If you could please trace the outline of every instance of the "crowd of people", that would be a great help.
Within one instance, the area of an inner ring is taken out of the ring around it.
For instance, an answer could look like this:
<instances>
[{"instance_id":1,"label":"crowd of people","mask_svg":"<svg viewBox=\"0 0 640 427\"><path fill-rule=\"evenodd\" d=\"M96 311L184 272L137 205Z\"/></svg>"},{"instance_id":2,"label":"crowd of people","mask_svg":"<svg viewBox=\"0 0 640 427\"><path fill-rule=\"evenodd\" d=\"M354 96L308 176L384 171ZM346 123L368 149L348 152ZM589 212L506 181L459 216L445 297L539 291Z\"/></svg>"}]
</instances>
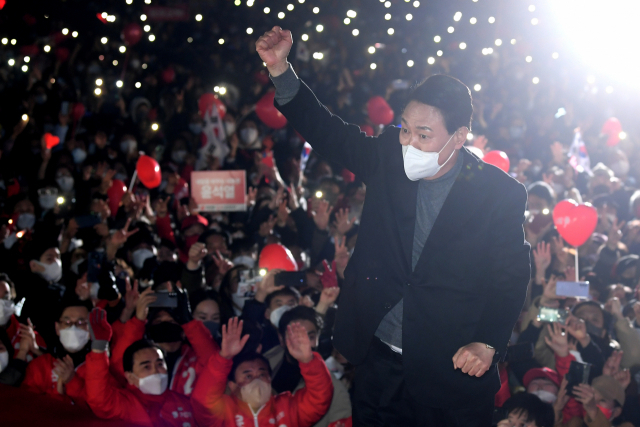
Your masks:
<instances>
[{"instance_id":1,"label":"crowd of people","mask_svg":"<svg viewBox=\"0 0 640 427\"><path fill-rule=\"evenodd\" d=\"M67 58L44 53L16 54L4 45L0 51L1 124L0 149L0 383L48 396L71 411L78 406L88 407L96 417L152 426L238 425L350 426L354 368L332 345L332 332L346 266L355 246L367 187L353 173L310 152L302 137L289 126L275 130L267 127L255 114L255 104L272 86L256 55L253 37L228 22L241 11L229 2L215 2L214 10L231 18L207 26L163 24L156 41L132 50L126 69L112 66L121 56L114 42L60 36L58 43L73 53ZM510 155L512 176L528 188L528 210L523 229L531 246L533 271L526 304L510 339L510 350L499 366L503 386L495 397L495 426L640 426L640 166L640 149L628 139L610 147L598 133L606 116L593 94L573 93L559 81L555 87L524 88L521 72L506 53L494 56L484 75L475 76L462 58L443 59L426 73L447 72L467 82L482 79L483 91L475 99L471 145L478 154L497 148ZM335 114L360 125L369 125L364 106L371 95L384 95L399 117L405 87L393 81L412 78L391 52L377 72L352 66L348 46L338 38L322 40L331 62L313 61L301 54L291 59L297 72ZM199 170L244 170L248 181L245 212L204 212L190 196L190 173ZM557 202L570 198L597 207L598 225L588 242L576 249L563 242L550 217ZM110 190L116 181L129 185L140 154L152 156L161 165L162 183L152 190L138 182L116 201ZM214 82L226 90L217 92L227 107L216 134L206 133L211 121L200 114L197 100ZM281 268L259 271L260 253L275 246L292 265L287 270L305 272L295 284L286 280ZM575 280L575 257L579 257L579 278L590 283L588 300L557 296L556 283ZM571 163L568 149L579 131L594 165ZM582 381L569 385L574 361L591 364ZM541 308L568 314L552 323L540 318ZM59 138L60 143L48 148L45 132ZM50 22L56 35L64 23ZM224 36L224 45L210 47ZM81 103L81 117L73 117Z\"/></svg>"}]
</instances>

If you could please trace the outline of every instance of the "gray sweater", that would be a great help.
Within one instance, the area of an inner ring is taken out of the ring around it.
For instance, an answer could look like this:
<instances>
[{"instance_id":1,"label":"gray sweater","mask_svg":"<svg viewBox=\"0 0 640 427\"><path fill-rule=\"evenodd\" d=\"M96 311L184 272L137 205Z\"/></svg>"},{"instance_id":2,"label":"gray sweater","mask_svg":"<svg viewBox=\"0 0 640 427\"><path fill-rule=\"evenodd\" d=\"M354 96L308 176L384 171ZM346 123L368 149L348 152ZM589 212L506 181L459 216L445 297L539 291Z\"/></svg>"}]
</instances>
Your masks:
<instances>
[{"instance_id":1,"label":"gray sweater","mask_svg":"<svg viewBox=\"0 0 640 427\"><path fill-rule=\"evenodd\" d=\"M440 178L433 180L420 180L419 184L416 207L416 220L412 256L412 269L415 269L423 248L439 213L462 167L463 161L463 155L458 155L456 163L453 168ZM383 318L375 334L380 340L391 346L396 351L401 352L402 344L402 332L403 300L399 301ZM282 106L294 98L300 88L300 81L290 65L286 72L276 77L271 77L276 88L275 99ZM398 150L402 149L398 145Z\"/></svg>"}]
</instances>

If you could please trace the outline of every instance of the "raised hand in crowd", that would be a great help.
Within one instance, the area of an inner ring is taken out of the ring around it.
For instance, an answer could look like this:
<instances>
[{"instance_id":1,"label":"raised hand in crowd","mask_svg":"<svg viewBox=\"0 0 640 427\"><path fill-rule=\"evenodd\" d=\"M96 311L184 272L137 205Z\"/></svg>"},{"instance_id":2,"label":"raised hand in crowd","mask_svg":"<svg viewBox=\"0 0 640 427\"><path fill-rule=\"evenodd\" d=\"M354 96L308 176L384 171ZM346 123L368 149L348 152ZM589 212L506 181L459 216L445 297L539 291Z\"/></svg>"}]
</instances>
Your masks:
<instances>
[{"instance_id":1,"label":"raised hand in crowd","mask_svg":"<svg viewBox=\"0 0 640 427\"><path fill-rule=\"evenodd\" d=\"M536 268L536 272L535 281L536 284L542 284L545 279L545 273L547 269L551 263L551 244L543 242L539 242L533 250L534 263Z\"/></svg>"},{"instance_id":2,"label":"raised hand in crowd","mask_svg":"<svg viewBox=\"0 0 640 427\"><path fill-rule=\"evenodd\" d=\"M560 357L566 357L569 353L569 346L568 339L563 327L559 323L555 322L546 326L550 336L544 336L545 343L554 351L554 353Z\"/></svg>"},{"instance_id":3,"label":"raised hand in crowd","mask_svg":"<svg viewBox=\"0 0 640 427\"><path fill-rule=\"evenodd\" d=\"M339 236L344 236L353 226L355 222L355 218L349 219L349 209L340 209L335 213L336 221L335 219L334 224L336 232Z\"/></svg>"},{"instance_id":4,"label":"raised hand in crowd","mask_svg":"<svg viewBox=\"0 0 640 427\"><path fill-rule=\"evenodd\" d=\"M137 301L136 306L136 318L141 321L145 321L148 315L149 309L149 305L157 300L157 297L154 293L151 288L147 288L141 293Z\"/></svg>"},{"instance_id":5,"label":"raised hand in crowd","mask_svg":"<svg viewBox=\"0 0 640 427\"><path fill-rule=\"evenodd\" d=\"M187 268L190 270L194 270L198 269L201 265L202 260L205 258L208 253L205 243L201 242L195 242L190 248L188 253L188 257Z\"/></svg>"},{"instance_id":6,"label":"raised hand in crowd","mask_svg":"<svg viewBox=\"0 0 640 427\"><path fill-rule=\"evenodd\" d=\"M621 386L625 391L631 382L631 374L629 369L621 369L620 363L621 363L623 355L623 351L617 350L612 352L611 356L607 359L603 368L603 375L609 376L614 378Z\"/></svg>"},{"instance_id":7,"label":"raised hand in crowd","mask_svg":"<svg viewBox=\"0 0 640 427\"><path fill-rule=\"evenodd\" d=\"M312 360L313 356L311 345L307 331L299 322L295 322L288 325L286 335L286 343L289 354L299 362L302 363L308 363Z\"/></svg>"},{"instance_id":8,"label":"raised hand in crowd","mask_svg":"<svg viewBox=\"0 0 640 427\"><path fill-rule=\"evenodd\" d=\"M111 260L115 259L116 253L119 248L126 243L127 239L137 232L139 231L136 229L129 231L129 227L131 223L131 218L129 218L123 228L119 230L112 234L107 244L107 259Z\"/></svg>"},{"instance_id":9,"label":"raised hand in crowd","mask_svg":"<svg viewBox=\"0 0 640 427\"><path fill-rule=\"evenodd\" d=\"M120 320L122 323L126 323L133 315L136 311L137 305L140 295L138 285L138 280L134 280L133 287L129 278L127 277L125 280L125 288L126 292L124 297L125 305L121 313Z\"/></svg>"},{"instance_id":10,"label":"raised hand in crowd","mask_svg":"<svg viewBox=\"0 0 640 427\"><path fill-rule=\"evenodd\" d=\"M240 353L251 336L247 335L242 336L243 321L236 317L235 318L230 319L227 325L222 325L222 339L220 353L221 356L227 359L231 359Z\"/></svg>"},{"instance_id":11,"label":"raised hand in crowd","mask_svg":"<svg viewBox=\"0 0 640 427\"><path fill-rule=\"evenodd\" d=\"M328 201L324 200L320 200L316 209L312 213L314 222L318 230L323 231L327 229L329 222L330 215L333 209L330 205Z\"/></svg>"},{"instance_id":12,"label":"raised hand in crowd","mask_svg":"<svg viewBox=\"0 0 640 427\"><path fill-rule=\"evenodd\" d=\"M280 269L271 269L256 285L256 291L254 299L259 302L264 302L267 295L271 293L282 289L286 286L283 285L277 286L275 284L275 277L278 273L284 271Z\"/></svg>"},{"instance_id":13,"label":"raised hand in crowd","mask_svg":"<svg viewBox=\"0 0 640 427\"><path fill-rule=\"evenodd\" d=\"M570 314L565 328L566 332L567 332L577 340L583 348L587 347L591 341L591 339L586 329L586 325L585 321Z\"/></svg>"},{"instance_id":14,"label":"raised hand in crowd","mask_svg":"<svg viewBox=\"0 0 640 427\"><path fill-rule=\"evenodd\" d=\"M334 243L335 251L334 260L336 264L336 271L339 278L344 279L344 272L348 264L350 257L349 252L346 246L346 237L342 236L334 239Z\"/></svg>"}]
</instances>

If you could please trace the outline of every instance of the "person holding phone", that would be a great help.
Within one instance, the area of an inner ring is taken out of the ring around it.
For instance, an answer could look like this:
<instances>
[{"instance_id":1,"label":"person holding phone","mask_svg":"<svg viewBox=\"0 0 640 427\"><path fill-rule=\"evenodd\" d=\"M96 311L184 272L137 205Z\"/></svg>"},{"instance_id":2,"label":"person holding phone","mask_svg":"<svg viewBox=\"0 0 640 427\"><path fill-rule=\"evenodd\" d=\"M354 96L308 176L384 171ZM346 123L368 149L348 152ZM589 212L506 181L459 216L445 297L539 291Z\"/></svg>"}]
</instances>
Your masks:
<instances>
[{"instance_id":1,"label":"person holding phone","mask_svg":"<svg viewBox=\"0 0 640 427\"><path fill-rule=\"evenodd\" d=\"M322 157L345 167L366 184L367 192L356 248L346 270L334 335L334 345L356 368L354 384L354 425L421 425L486 426L491 422L494 396L501 386L496 362L503 357L513 328L523 304L530 275L530 247L524 238L523 225L527 194L522 184L492 165L485 164L464 147L471 127L472 105L470 89L457 79L442 75L431 76L410 93L398 127L391 127L377 137L369 137L356 126L347 124L321 104L311 90L297 76L287 60L293 41L291 32L276 26L256 40L256 49L276 85L275 106Z\"/></svg>"}]
</instances>

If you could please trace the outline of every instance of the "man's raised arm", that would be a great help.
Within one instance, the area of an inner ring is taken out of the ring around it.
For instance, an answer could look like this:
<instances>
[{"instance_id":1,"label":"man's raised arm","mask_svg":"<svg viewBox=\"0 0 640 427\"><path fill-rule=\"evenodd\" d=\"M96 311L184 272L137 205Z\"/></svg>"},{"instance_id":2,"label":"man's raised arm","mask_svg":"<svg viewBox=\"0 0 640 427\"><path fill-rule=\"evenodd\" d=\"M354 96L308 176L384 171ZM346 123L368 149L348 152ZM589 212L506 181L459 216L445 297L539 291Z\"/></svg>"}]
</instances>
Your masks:
<instances>
[{"instance_id":1,"label":"man's raised arm","mask_svg":"<svg viewBox=\"0 0 640 427\"><path fill-rule=\"evenodd\" d=\"M379 143L377 139L368 137L355 125L349 125L333 114L318 100L310 89L298 78L287 60L293 41L291 32L276 26L258 39L256 43L256 49L269 71L276 89L275 104L279 111L283 113L296 130L307 140L318 153L332 161L344 166L364 181L374 173L381 160L379 152Z\"/></svg>"}]
</instances>

